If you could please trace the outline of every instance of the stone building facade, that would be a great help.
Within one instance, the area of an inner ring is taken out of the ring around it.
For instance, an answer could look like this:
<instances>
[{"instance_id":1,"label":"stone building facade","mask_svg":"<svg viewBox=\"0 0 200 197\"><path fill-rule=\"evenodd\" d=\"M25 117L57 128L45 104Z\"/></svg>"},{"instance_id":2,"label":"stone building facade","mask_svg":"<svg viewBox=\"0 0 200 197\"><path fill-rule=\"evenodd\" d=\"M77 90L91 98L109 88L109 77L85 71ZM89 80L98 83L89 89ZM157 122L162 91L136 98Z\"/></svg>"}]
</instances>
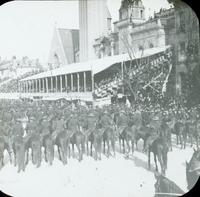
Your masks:
<instances>
[{"instance_id":1,"label":"stone building facade","mask_svg":"<svg viewBox=\"0 0 200 197\"><path fill-rule=\"evenodd\" d=\"M186 4L182 2L177 7L176 5L175 14L175 34L174 39L172 45L173 45L175 49L176 59L175 58L176 64L176 75L177 83L176 81L177 87L177 93L179 94L183 93L186 89L192 89L192 83L197 83L193 77L189 83L190 84L185 84L187 83L186 81L189 75L191 75L195 73L200 75L200 68L199 61L200 53L199 46L200 42L199 37L199 22L198 18L193 10Z\"/></svg>"},{"instance_id":2,"label":"stone building facade","mask_svg":"<svg viewBox=\"0 0 200 197\"><path fill-rule=\"evenodd\" d=\"M137 0L130 4L124 3L126 1L122 1L121 6L119 10L119 20L114 23L114 31L106 36L98 37L100 38L95 39L95 44L93 45L97 55L97 59L106 56L127 53L127 50L132 50L136 52L140 50L144 50L150 48L158 47L162 47L167 45L171 45L174 41L175 21L175 17L174 8L166 9L161 9L160 12L154 14L154 17L150 17L147 21L145 18L145 8L141 0Z\"/></svg>"}]
</instances>

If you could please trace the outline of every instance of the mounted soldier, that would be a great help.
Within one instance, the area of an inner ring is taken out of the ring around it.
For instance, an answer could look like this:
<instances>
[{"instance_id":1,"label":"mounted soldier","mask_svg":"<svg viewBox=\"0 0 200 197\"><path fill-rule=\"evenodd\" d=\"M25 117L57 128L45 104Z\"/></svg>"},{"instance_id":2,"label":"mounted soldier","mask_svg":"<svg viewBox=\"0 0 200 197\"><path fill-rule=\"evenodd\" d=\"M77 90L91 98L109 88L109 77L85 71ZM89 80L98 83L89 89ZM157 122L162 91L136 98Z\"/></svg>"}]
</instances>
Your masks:
<instances>
[{"instance_id":1,"label":"mounted soldier","mask_svg":"<svg viewBox=\"0 0 200 197\"><path fill-rule=\"evenodd\" d=\"M156 118L153 118L148 126L149 130L148 129L148 134L149 134L145 144L144 145L144 152L146 152L152 144L159 136L158 130L159 128L160 120L158 116L154 117Z\"/></svg>"},{"instance_id":2,"label":"mounted soldier","mask_svg":"<svg viewBox=\"0 0 200 197\"><path fill-rule=\"evenodd\" d=\"M101 126L103 141L104 148L103 150L105 155L105 146L107 143L107 154L109 157L110 153L110 143L111 141L111 145L115 156L115 142L116 138L115 134L114 123L113 117L109 114L107 110L105 110L100 119L100 122L99 123Z\"/></svg>"},{"instance_id":3,"label":"mounted soldier","mask_svg":"<svg viewBox=\"0 0 200 197\"><path fill-rule=\"evenodd\" d=\"M94 114L94 112L90 112L87 116L86 118L87 122L86 137L86 141L87 155L89 155L89 144L88 144L90 141L90 154L92 157L92 147L94 144L94 133L96 129L97 119L97 118Z\"/></svg>"},{"instance_id":4,"label":"mounted soldier","mask_svg":"<svg viewBox=\"0 0 200 197\"><path fill-rule=\"evenodd\" d=\"M36 165L39 167L41 163L41 152L42 142L40 134L40 126L39 128L37 127L41 125L36 124L39 122L33 117L31 117L28 126L28 134L25 138L26 143L25 146L27 153L27 161L26 161L28 164L29 156L29 148L31 148L32 158L32 163Z\"/></svg>"},{"instance_id":5,"label":"mounted soldier","mask_svg":"<svg viewBox=\"0 0 200 197\"><path fill-rule=\"evenodd\" d=\"M68 135L67 136L66 125L66 121L64 120L64 116L62 116L60 115L57 120L56 123L54 132L52 134L53 140L55 141L55 145L57 145L58 149L59 159L63 162L64 166L67 162L67 158L69 145L69 139L70 139Z\"/></svg>"}]
</instances>

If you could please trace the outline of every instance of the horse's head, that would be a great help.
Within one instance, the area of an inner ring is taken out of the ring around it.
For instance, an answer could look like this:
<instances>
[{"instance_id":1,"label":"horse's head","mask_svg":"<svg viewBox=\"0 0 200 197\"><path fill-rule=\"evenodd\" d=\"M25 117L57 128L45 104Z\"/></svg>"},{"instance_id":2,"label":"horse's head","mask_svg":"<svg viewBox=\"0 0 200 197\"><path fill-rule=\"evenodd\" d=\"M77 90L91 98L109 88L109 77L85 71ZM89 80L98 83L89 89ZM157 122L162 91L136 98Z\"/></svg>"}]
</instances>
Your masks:
<instances>
[{"instance_id":1,"label":"horse's head","mask_svg":"<svg viewBox=\"0 0 200 197\"><path fill-rule=\"evenodd\" d=\"M189 163L187 161L186 164L186 175L188 187L189 190L193 188L193 187L197 182L198 179L200 175L200 150L198 150L194 149L194 152L192 157Z\"/></svg>"},{"instance_id":2,"label":"horse's head","mask_svg":"<svg viewBox=\"0 0 200 197\"><path fill-rule=\"evenodd\" d=\"M154 186L155 186L155 196L173 196L179 194L180 194L181 197L185 192L177 185L175 185L177 184L161 174L157 172L155 173L154 174L154 175L157 181L156 182Z\"/></svg>"},{"instance_id":3,"label":"horse's head","mask_svg":"<svg viewBox=\"0 0 200 197\"><path fill-rule=\"evenodd\" d=\"M163 175L156 171L155 173L154 171L155 180L156 178L156 183L154 185L155 189L155 193L160 193L168 191L167 190L164 180L165 178Z\"/></svg>"},{"instance_id":4,"label":"horse's head","mask_svg":"<svg viewBox=\"0 0 200 197\"><path fill-rule=\"evenodd\" d=\"M197 149L197 151L194 147L194 152L192 157L189 163L189 170L190 172L195 171L200 175L200 149Z\"/></svg>"}]
</instances>

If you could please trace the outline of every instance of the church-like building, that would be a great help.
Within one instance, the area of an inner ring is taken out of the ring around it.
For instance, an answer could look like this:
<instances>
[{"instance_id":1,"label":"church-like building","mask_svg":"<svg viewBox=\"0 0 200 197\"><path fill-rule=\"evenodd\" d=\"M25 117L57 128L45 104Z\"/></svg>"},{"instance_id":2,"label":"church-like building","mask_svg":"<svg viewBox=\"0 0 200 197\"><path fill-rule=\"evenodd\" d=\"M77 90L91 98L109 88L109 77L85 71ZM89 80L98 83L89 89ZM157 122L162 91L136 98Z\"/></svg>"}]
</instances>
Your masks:
<instances>
[{"instance_id":1,"label":"church-like building","mask_svg":"<svg viewBox=\"0 0 200 197\"><path fill-rule=\"evenodd\" d=\"M159 13L155 13L154 17L150 17L147 21L145 18L145 8L141 0L128 4L122 1L121 6L119 10L119 20L114 23L114 31L108 35L104 35L96 39L96 44L95 42L94 48L96 52L97 58L101 58L101 57L113 55L127 53L129 49L136 53L138 51L156 47L162 47L173 43L173 34L175 26L175 17L173 8L169 9L161 9Z\"/></svg>"}]
</instances>

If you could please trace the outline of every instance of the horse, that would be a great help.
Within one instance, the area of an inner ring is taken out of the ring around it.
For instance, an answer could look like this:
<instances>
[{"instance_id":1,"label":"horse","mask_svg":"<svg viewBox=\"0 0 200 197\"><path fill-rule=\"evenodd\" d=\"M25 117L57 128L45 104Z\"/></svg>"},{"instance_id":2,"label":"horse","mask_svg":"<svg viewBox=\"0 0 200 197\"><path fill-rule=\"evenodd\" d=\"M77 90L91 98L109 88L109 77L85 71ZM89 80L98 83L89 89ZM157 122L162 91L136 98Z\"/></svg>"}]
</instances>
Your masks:
<instances>
[{"instance_id":1,"label":"horse","mask_svg":"<svg viewBox=\"0 0 200 197\"><path fill-rule=\"evenodd\" d=\"M79 125L79 130L74 133L75 142L78 152L78 159L80 162L83 158L83 154L85 151L85 134L83 130L85 129L83 127Z\"/></svg>"},{"instance_id":2,"label":"horse","mask_svg":"<svg viewBox=\"0 0 200 197\"><path fill-rule=\"evenodd\" d=\"M27 157L29 153L29 148L31 148L32 163L38 167L40 167L42 158L41 157L41 153L42 143L40 135L37 133L32 133L31 135L30 133L30 137L29 135L27 140L26 138L25 147L25 148L27 152ZM27 159L28 161L28 158Z\"/></svg>"},{"instance_id":3,"label":"horse","mask_svg":"<svg viewBox=\"0 0 200 197\"><path fill-rule=\"evenodd\" d=\"M103 143L104 147L103 145L104 155L105 153L105 146L107 143L107 154L109 158L110 152L110 144L111 142L111 146L115 157L115 136L116 138L115 133L115 131L113 127L111 126L107 126L109 127L104 128L103 137L102 135L103 139Z\"/></svg>"},{"instance_id":4,"label":"horse","mask_svg":"<svg viewBox=\"0 0 200 197\"><path fill-rule=\"evenodd\" d=\"M154 197L170 197L181 196L186 193L175 183L166 177L161 174L157 173L154 173L155 179L156 177L156 182L154 186L155 188L155 193Z\"/></svg>"},{"instance_id":5,"label":"horse","mask_svg":"<svg viewBox=\"0 0 200 197\"><path fill-rule=\"evenodd\" d=\"M0 138L0 168L2 168L4 164L3 160L4 156L4 140L1 136Z\"/></svg>"},{"instance_id":6,"label":"horse","mask_svg":"<svg viewBox=\"0 0 200 197\"><path fill-rule=\"evenodd\" d=\"M157 158L159 162L161 167L161 173L164 175L167 168L167 157L169 149L168 145L165 139L159 136L149 145L148 150L148 168L151 169L151 165L150 161L151 151L154 155L154 160L156 167L156 171L158 171Z\"/></svg>"},{"instance_id":7,"label":"horse","mask_svg":"<svg viewBox=\"0 0 200 197\"><path fill-rule=\"evenodd\" d=\"M114 126L114 122L113 120L114 118L112 114L105 111L105 113L100 116L99 121L98 123L101 128L103 132L102 138L103 142L103 150L105 155L106 149L106 144L107 146L107 155L109 158L110 152L110 144L111 142L111 146L115 157L115 139L116 135Z\"/></svg>"},{"instance_id":8,"label":"horse","mask_svg":"<svg viewBox=\"0 0 200 197\"><path fill-rule=\"evenodd\" d=\"M95 160L99 159L100 160L101 160L102 146L103 136L102 138L104 131L104 129L100 127L97 126L96 128L92 133L93 140L93 144L95 151Z\"/></svg>"},{"instance_id":9,"label":"horse","mask_svg":"<svg viewBox=\"0 0 200 197\"><path fill-rule=\"evenodd\" d=\"M131 130L131 126L129 126L129 119L126 114L122 113L121 114L117 112L117 113L114 114L114 122L116 129L117 134L119 139L119 143L120 153L121 151L121 143L122 141L123 153L124 155L125 153L125 142L126 142L128 149L128 154L130 151L129 139L129 135L132 131Z\"/></svg>"},{"instance_id":10,"label":"horse","mask_svg":"<svg viewBox=\"0 0 200 197\"><path fill-rule=\"evenodd\" d=\"M167 123L163 120L162 121L162 122L158 131L159 131L159 135L164 139L166 139L166 140L171 151L172 151L172 145L171 134L171 130Z\"/></svg>"},{"instance_id":11,"label":"horse","mask_svg":"<svg viewBox=\"0 0 200 197\"><path fill-rule=\"evenodd\" d=\"M51 134L48 134L44 136L43 137L42 143L44 148L45 161L49 163L51 165L52 165L54 158L54 144Z\"/></svg>"},{"instance_id":12,"label":"horse","mask_svg":"<svg viewBox=\"0 0 200 197\"><path fill-rule=\"evenodd\" d=\"M25 171L25 141L23 137L18 135L13 137L12 146L14 154L14 164L15 166L18 165L18 174L21 170Z\"/></svg>"},{"instance_id":13,"label":"horse","mask_svg":"<svg viewBox=\"0 0 200 197\"><path fill-rule=\"evenodd\" d=\"M4 158L4 150L6 149L9 155L9 159L11 164L12 164L12 146L9 139L7 138L8 137L2 136L0 138L0 169L4 164L4 160L3 162Z\"/></svg>"},{"instance_id":14,"label":"horse","mask_svg":"<svg viewBox=\"0 0 200 197\"><path fill-rule=\"evenodd\" d=\"M123 144L123 153L126 154L126 155L128 158L131 151L133 155L134 151L134 147L135 139L136 131L137 129L135 125L131 125L133 126L128 126L123 129L121 133L119 133L119 139L122 140ZM125 147L125 146L127 146L127 152ZM131 142L131 146L130 144Z\"/></svg>"},{"instance_id":15,"label":"horse","mask_svg":"<svg viewBox=\"0 0 200 197\"><path fill-rule=\"evenodd\" d=\"M143 146L143 152L145 152L146 148L147 139L149 138L151 134L150 129L149 127L145 126L140 126L140 127L136 129L135 134L135 138L136 150L138 150L138 142L141 138L142 139L144 143Z\"/></svg>"},{"instance_id":16,"label":"horse","mask_svg":"<svg viewBox=\"0 0 200 197\"><path fill-rule=\"evenodd\" d=\"M56 135L55 140L55 146L56 144L58 148L58 152L59 158L63 163L65 165L67 164L67 160L69 147L70 139L65 130L61 131Z\"/></svg>"},{"instance_id":17,"label":"horse","mask_svg":"<svg viewBox=\"0 0 200 197\"><path fill-rule=\"evenodd\" d=\"M195 150L194 148L194 152L188 164L187 160L186 163L186 174L187 184L188 186L187 185L188 190L191 190L197 182L199 178L200 174L200 149Z\"/></svg>"},{"instance_id":18,"label":"horse","mask_svg":"<svg viewBox=\"0 0 200 197\"><path fill-rule=\"evenodd\" d=\"M176 136L176 141L178 146L179 143L179 141L181 145L181 149L185 147L186 146L185 143L186 145L187 135L187 125L184 125L181 121L177 121L176 123L175 121L174 128L172 131L172 134L173 132Z\"/></svg>"},{"instance_id":19,"label":"horse","mask_svg":"<svg viewBox=\"0 0 200 197\"><path fill-rule=\"evenodd\" d=\"M87 152L87 155L93 156L93 148L94 146L95 156L95 160L99 159L99 160L101 159L102 145L104 129L103 130L99 120L99 117L95 115L92 113L90 113L87 118L87 125L85 129L85 140ZM89 142L90 144L90 149L89 146ZM90 150L90 154L89 152Z\"/></svg>"}]
</instances>

